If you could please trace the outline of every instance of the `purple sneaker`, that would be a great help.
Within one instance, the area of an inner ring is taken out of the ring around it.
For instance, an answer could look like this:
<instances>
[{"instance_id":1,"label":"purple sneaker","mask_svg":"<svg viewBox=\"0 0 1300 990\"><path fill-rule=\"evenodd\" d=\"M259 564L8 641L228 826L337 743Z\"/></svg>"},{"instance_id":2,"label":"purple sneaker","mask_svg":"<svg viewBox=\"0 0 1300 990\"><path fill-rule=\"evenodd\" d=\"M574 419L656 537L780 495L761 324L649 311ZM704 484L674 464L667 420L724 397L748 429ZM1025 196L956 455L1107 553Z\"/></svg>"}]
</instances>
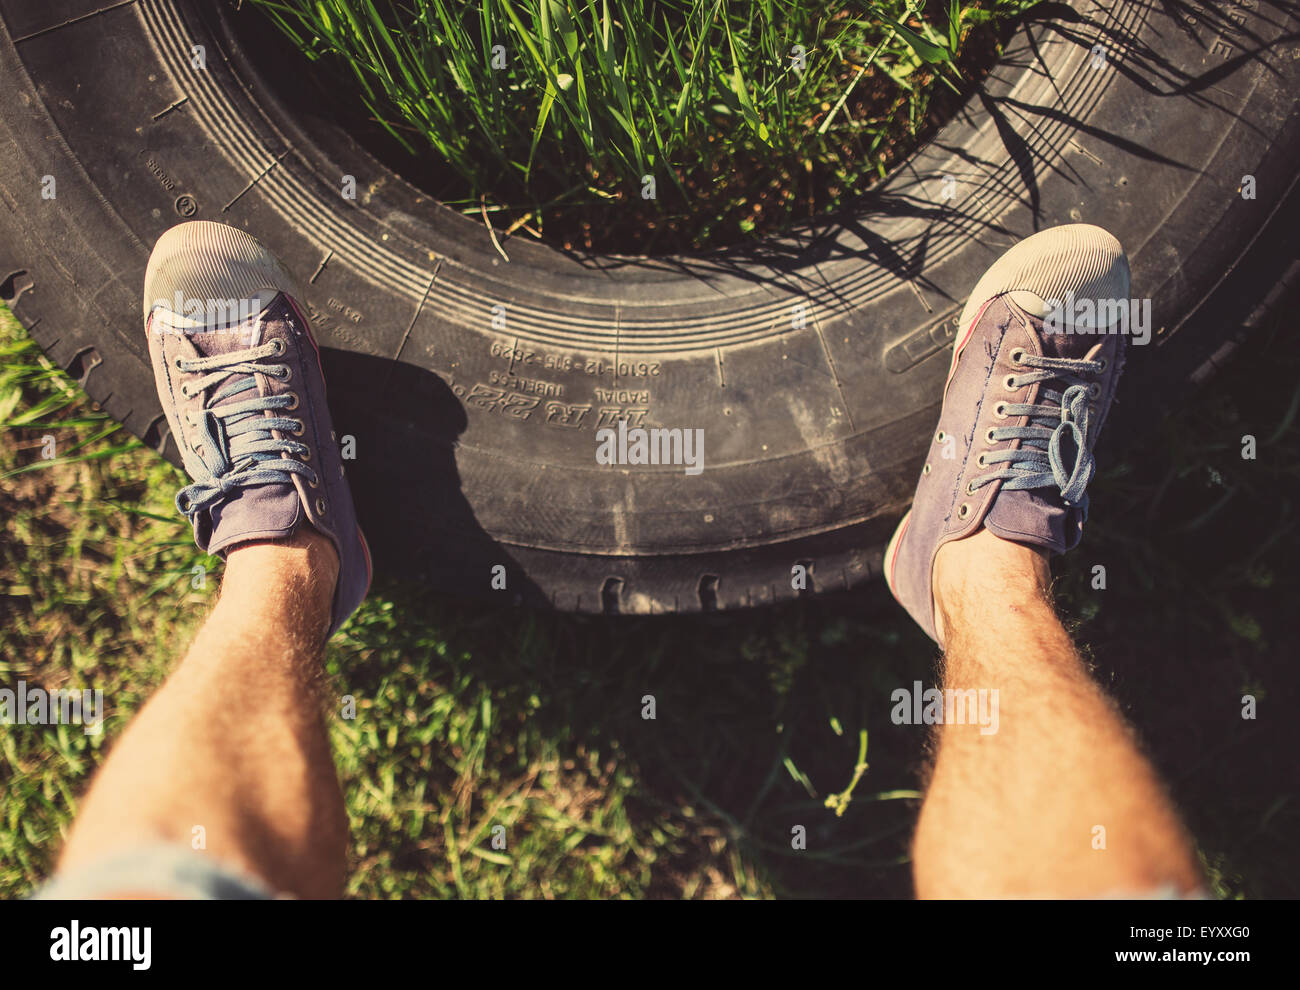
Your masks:
<instances>
[{"instance_id":1,"label":"purple sneaker","mask_svg":"<svg viewBox=\"0 0 1300 990\"><path fill-rule=\"evenodd\" d=\"M327 404L319 353L307 320L295 301L297 284L265 246L241 229L210 221L192 221L171 228L157 241L148 263L144 291L144 320L158 390L171 431L193 483L177 494L176 507L191 520L198 548L219 556L240 543L289 538L305 523L330 539L336 547L340 564L329 632L331 636L364 599L372 576L369 552L357 522Z\"/></svg>"},{"instance_id":2,"label":"purple sneaker","mask_svg":"<svg viewBox=\"0 0 1300 990\"><path fill-rule=\"evenodd\" d=\"M933 562L940 547L986 528L1001 538L1062 553L1077 546L1088 511L1086 488L1094 471L1093 450L1112 401L1124 358L1130 285L1128 261L1117 239L1100 227L1078 224L1051 228L1025 239L1003 254L978 282L962 313L939 421L910 511L901 521L885 553L885 575L890 591L937 643L932 586Z\"/></svg>"}]
</instances>

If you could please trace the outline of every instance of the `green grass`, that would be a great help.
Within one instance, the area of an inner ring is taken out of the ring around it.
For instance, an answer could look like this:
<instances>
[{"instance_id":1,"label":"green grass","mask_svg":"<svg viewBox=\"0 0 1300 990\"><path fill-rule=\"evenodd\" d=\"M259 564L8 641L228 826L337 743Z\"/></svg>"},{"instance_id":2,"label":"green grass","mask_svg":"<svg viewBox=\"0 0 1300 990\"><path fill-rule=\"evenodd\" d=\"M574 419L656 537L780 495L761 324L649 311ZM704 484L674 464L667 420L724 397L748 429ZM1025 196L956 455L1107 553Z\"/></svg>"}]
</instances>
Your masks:
<instances>
[{"instance_id":1,"label":"green grass","mask_svg":"<svg viewBox=\"0 0 1300 990\"><path fill-rule=\"evenodd\" d=\"M958 92L965 80L959 65L971 30L1006 21L1033 4L1027 0L927 3L899 0L846 4L829 0L415 0L253 0L303 53L358 93L367 115L413 156L433 152L462 182L438 198L478 214L483 196L494 210L503 207L536 232L557 225L563 238L602 227L593 206L616 207L624 227L668 222L696 245L778 228L791 219L836 207L879 178L925 127L933 94ZM625 251L644 239L625 229L619 241Z\"/></svg>"},{"instance_id":2,"label":"green grass","mask_svg":"<svg viewBox=\"0 0 1300 990\"><path fill-rule=\"evenodd\" d=\"M334 694L356 696L358 718L329 721L354 836L348 892L357 897L633 897L906 896L911 890L905 851L926 744L921 732L888 722L891 689L932 675L933 647L876 584L851 594L744 613L672 618L583 618L477 604L382 580L327 652ZM1300 728L1285 706L1296 686L1293 591L1300 579L1295 491L1300 490L1300 362L1290 325L1262 331L1210 388L1195 394L1094 481L1090 527L1082 547L1056 566L1065 614L1104 683L1137 727L1190 824L1218 897L1300 896L1300 809L1292 765ZM103 737L44 727L0 729L0 897L22 896L47 876L84 788L110 742L175 663L216 594L218 569L196 590L191 568L213 563L195 551L170 502L181 475L121 434L48 362L9 314L0 312L0 682L100 687L111 714ZM1244 692L1260 699L1256 722L1239 718ZM807 827L808 850L789 847L793 824ZM1259 440L1257 460L1239 457L1245 432ZM1092 566L1107 565L1107 590L1091 589ZM656 695L657 720L639 718L645 694ZM67 460L41 462L45 435ZM493 825L506 827L507 849L491 848ZM826 800L852 788L840 815Z\"/></svg>"}]
</instances>

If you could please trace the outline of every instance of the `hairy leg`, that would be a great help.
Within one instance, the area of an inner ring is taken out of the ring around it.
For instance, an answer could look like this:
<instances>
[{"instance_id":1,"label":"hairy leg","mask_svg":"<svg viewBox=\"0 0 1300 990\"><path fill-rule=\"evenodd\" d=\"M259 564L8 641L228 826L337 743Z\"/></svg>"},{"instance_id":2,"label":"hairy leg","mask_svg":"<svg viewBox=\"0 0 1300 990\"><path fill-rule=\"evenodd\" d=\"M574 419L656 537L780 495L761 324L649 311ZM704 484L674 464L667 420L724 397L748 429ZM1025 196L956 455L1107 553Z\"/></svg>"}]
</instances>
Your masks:
<instances>
[{"instance_id":1,"label":"hairy leg","mask_svg":"<svg viewBox=\"0 0 1300 990\"><path fill-rule=\"evenodd\" d=\"M321 663L339 560L330 540L305 528L288 541L240 545L229 553L219 601L178 668L128 727L94 780L62 855L61 870L85 864L124 848L160 840L190 844L195 826L203 827L208 855L261 877L272 889L307 897L337 897L344 881L347 826L342 797L320 711Z\"/></svg>"},{"instance_id":2,"label":"hairy leg","mask_svg":"<svg viewBox=\"0 0 1300 990\"><path fill-rule=\"evenodd\" d=\"M1092 680L1056 616L1049 597L1050 574L1045 554L984 531L942 547L935 562L934 591L941 635L945 637L944 687L955 689L998 689L998 730L984 735L977 724L942 724L936 760L914 843L916 893L922 897L1092 896L1144 892L1164 887L1188 894L1203 886L1188 838L1154 772L1116 708ZM1098 826L1104 828L1105 848L1095 848Z\"/></svg>"}]
</instances>

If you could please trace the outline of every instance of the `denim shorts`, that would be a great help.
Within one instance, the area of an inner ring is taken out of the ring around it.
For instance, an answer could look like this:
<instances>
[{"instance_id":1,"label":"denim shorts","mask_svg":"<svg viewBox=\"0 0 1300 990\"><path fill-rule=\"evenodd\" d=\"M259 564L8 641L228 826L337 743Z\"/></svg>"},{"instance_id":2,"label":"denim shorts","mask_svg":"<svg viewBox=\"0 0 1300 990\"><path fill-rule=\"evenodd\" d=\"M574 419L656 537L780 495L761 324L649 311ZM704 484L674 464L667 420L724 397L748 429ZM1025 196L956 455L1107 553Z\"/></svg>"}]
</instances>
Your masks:
<instances>
[{"instance_id":1,"label":"denim shorts","mask_svg":"<svg viewBox=\"0 0 1300 990\"><path fill-rule=\"evenodd\" d=\"M220 900L274 899L276 895L261 880L181 844L158 843L136 847L114 853L104 859L59 873L33 895L33 899L44 900L101 899L128 894L171 899Z\"/></svg>"}]
</instances>

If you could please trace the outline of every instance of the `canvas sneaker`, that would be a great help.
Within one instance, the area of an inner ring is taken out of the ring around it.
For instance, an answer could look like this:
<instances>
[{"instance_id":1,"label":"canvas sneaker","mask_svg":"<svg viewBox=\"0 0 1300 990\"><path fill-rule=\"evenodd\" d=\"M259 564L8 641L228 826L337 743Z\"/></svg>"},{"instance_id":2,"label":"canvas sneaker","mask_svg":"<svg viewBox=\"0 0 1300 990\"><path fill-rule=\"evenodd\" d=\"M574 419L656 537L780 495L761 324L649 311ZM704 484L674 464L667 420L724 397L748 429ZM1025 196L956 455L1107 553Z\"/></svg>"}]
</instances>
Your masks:
<instances>
[{"instance_id":1,"label":"canvas sneaker","mask_svg":"<svg viewBox=\"0 0 1300 990\"><path fill-rule=\"evenodd\" d=\"M1088 513L1087 486L1094 473L1093 450L1115 394L1127 340L1119 314L1129 301L1129 263L1117 239L1097 226L1078 224L1055 227L1030 236L1003 254L977 283L961 316L938 424L931 438L912 506L894 533L885 554L885 574L890 591L936 642L932 581L934 558L941 547L985 528L1002 538L1061 554L1077 545Z\"/></svg>"},{"instance_id":2,"label":"canvas sneaker","mask_svg":"<svg viewBox=\"0 0 1300 990\"><path fill-rule=\"evenodd\" d=\"M158 240L148 261L144 291L144 320L157 387L170 429L192 483L177 493L176 506L190 520L198 548L220 556L241 543L286 539L307 525L332 540L340 563L329 632L331 636L366 596L372 572L369 552L358 524L328 406L320 355L291 274L259 241L241 229L210 221L191 221L171 228Z\"/></svg>"}]
</instances>

